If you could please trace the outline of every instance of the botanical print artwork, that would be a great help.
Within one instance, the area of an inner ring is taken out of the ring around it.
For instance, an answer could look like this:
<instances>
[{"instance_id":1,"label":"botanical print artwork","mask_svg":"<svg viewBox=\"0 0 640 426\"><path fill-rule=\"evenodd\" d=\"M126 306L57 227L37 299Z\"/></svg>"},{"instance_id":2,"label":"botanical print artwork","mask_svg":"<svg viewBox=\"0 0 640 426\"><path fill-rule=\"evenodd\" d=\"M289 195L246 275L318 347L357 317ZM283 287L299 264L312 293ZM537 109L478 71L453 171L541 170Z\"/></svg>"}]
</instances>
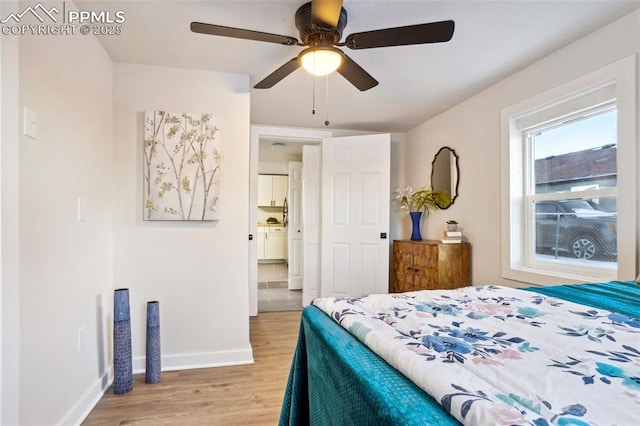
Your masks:
<instances>
[{"instance_id":1,"label":"botanical print artwork","mask_svg":"<svg viewBox=\"0 0 640 426\"><path fill-rule=\"evenodd\" d=\"M216 117L211 114L183 113L174 113L163 111L144 111L144 188L144 220L210 221L219 219L220 140Z\"/></svg>"}]
</instances>

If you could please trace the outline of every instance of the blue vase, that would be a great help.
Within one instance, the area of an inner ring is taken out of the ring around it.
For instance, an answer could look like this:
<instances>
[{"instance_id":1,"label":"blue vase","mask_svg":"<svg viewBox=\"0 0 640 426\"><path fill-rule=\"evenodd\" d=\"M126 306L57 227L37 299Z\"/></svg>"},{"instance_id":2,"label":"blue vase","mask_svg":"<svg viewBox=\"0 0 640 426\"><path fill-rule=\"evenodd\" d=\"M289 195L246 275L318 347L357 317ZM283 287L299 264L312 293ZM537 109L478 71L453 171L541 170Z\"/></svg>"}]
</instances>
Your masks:
<instances>
[{"instance_id":1,"label":"blue vase","mask_svg":"<svg viewBox=\"0 0 640 426\"><path fill-rule=\"evenodd\" d=\"M131 391L133 387L132 372L132 359L129 293L129 289L116 289L114 295L114 348L113 353L114 375L114 394L123 394Z\"/></svg>"},{"instance_id":2,"label":"blue vase","mask_svg":"<svg viewBox=\"0 0 640 426\"><path fill-rule=\"evenodd\" d=\"M412 229L411 240L417 241L422 240L420 229L420 222L422 214L422 212L420 211L416 211L414 212L410 212L410 216L412 221Z\"/></svg>"},{"instance_id":3,"label":"blue vase","mask_svg":"<svg viewBox=\"0 0 640 426\"><path fill-rule=\"evenodd\" d=\"M161 362L160 339L159 301L152 301L147 303L147 315L146 338L146 370L145 379L146 383L159 383L161 376Z\"/></svg>"}]
</instances>

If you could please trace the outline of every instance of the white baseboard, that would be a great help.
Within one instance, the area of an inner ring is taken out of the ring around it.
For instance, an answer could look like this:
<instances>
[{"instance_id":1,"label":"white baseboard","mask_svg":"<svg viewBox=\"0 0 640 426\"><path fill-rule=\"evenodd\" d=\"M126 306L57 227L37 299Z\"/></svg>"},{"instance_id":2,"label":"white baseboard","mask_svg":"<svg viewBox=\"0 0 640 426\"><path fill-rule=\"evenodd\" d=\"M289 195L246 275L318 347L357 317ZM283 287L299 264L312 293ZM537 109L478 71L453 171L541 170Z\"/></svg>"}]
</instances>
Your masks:
<instances>
[{"instance_id":1,"label":"white baseboard","mask_svg":"<svg viewBox=\"0 0 640 426\"><path fill-rule=\"evenodd\" d=\"M251 348L244 350L192 354L170 355L161 357L161 371L169 371L227 366L249 364L254 362ZM146 368L146 357L133 358L133 374L145 373Z\"/></svg>"},{"instance_id":2,"label":"white baseboard","mask_svg":"<svg viewBox=\"0 0 640 426\"><path fill-rule=\"evenodd\" d=\"M113 381L113 369L111 365L106 372L98 379L94 383L85 393L79 401L70 409L62 420L57 424L62 425L80 425L100 400Z\"/></svg>"},{"instance_id":3,"label":"white baseboard","mask_svg":"<svg viewBox=\"0 0 640 426\"><path fill-rule=\"evenodd\" d=\"M162 356L161 361L161 370L166 371L181 370L239 365L250 364L254 362L251 348L246 350L176 355ZM78 402L69 410L67 414L58 424L61 425L80 425L103 396L113 381L113 365L110 365L108 371L92 385ZM133 374L137 374L144 373L146 368L145 357L133 358Z\"/></svg>"}]
</instances>

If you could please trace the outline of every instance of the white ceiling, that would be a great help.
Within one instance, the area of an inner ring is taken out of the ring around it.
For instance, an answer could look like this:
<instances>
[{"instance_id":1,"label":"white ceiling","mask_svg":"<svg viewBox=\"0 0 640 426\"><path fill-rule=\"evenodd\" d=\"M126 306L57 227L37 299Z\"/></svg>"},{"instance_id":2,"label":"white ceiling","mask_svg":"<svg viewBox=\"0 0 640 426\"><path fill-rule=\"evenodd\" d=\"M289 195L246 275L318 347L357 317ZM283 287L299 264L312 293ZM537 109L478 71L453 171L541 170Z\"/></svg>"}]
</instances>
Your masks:
<instances>
[{"instance_id":1,"label":"white ceiling","mask_svg":"<svg viewBox=\"0 0 640 426\"><path fill-rule=\"evenodd\" d=\"M380 82L378 86L366 92L359 91L337 73L328 78L328 98L325 91L326 78L316 78L315 115L311 114L314 79L301 68L269 90L251 89L251 123L304 127L323 127L327 115L326 98L328 102L329 128L390 132L406 131L574 40L640 7L640 0L378 0L343 0L349 18L343 40L349 33L451 19L457 23L453 39L446 43L360 50L342 49ZM248 74L252 86L297 54L303 48L191 33L189 23L195 21L256 30L300 38L294 23L294 13L305 0L163 1L109 1L75 0L82 10L125 10L124 35L102 37L101 42L114 61Z\"/></svg>"}]
</instances>

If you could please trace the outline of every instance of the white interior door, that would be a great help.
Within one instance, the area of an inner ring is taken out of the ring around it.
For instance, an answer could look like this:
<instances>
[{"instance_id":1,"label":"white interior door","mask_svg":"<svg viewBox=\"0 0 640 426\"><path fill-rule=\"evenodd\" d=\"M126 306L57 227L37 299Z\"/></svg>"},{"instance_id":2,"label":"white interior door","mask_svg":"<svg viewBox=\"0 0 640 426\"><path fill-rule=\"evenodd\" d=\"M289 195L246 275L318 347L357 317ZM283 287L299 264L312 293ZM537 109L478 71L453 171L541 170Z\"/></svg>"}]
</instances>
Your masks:
<instances>
[{"instance_id":1,"label":"white interior door","mask_svg":"<svg viewBox=\"0 0 640 426\"><path fill-rule=\"evenodd\" d=\"M321 146L310 146L304 145L303 150L302 186L302 229L303 243L302 304L307 307L314 298L319 297L320 279L320 233L321 169Z\"/></svg>"},{"instance_id":2,"label":"white interior door","mask_svg":"<svg viewBox=\"0 0 640 426\"><path fill-rule=\"evenodd\" d=\"M322 283L320 292L323 297L330 296L341 297L388 292L389 248L388 240L390 191L390 134L358 136L324 139L322 143L322 179L321 270Z\"/></svg>"},{"instance_id":3,"label":"white interior door","mask_svg":"<svg viewBox=\"0 0 640 426\"><path fill-rule=\"evenodd\" d=\"M298 290L302 289L302 197L302 162L289 162L288 203L288 288L291 290Z\"/></svg>"}]
</instances>

